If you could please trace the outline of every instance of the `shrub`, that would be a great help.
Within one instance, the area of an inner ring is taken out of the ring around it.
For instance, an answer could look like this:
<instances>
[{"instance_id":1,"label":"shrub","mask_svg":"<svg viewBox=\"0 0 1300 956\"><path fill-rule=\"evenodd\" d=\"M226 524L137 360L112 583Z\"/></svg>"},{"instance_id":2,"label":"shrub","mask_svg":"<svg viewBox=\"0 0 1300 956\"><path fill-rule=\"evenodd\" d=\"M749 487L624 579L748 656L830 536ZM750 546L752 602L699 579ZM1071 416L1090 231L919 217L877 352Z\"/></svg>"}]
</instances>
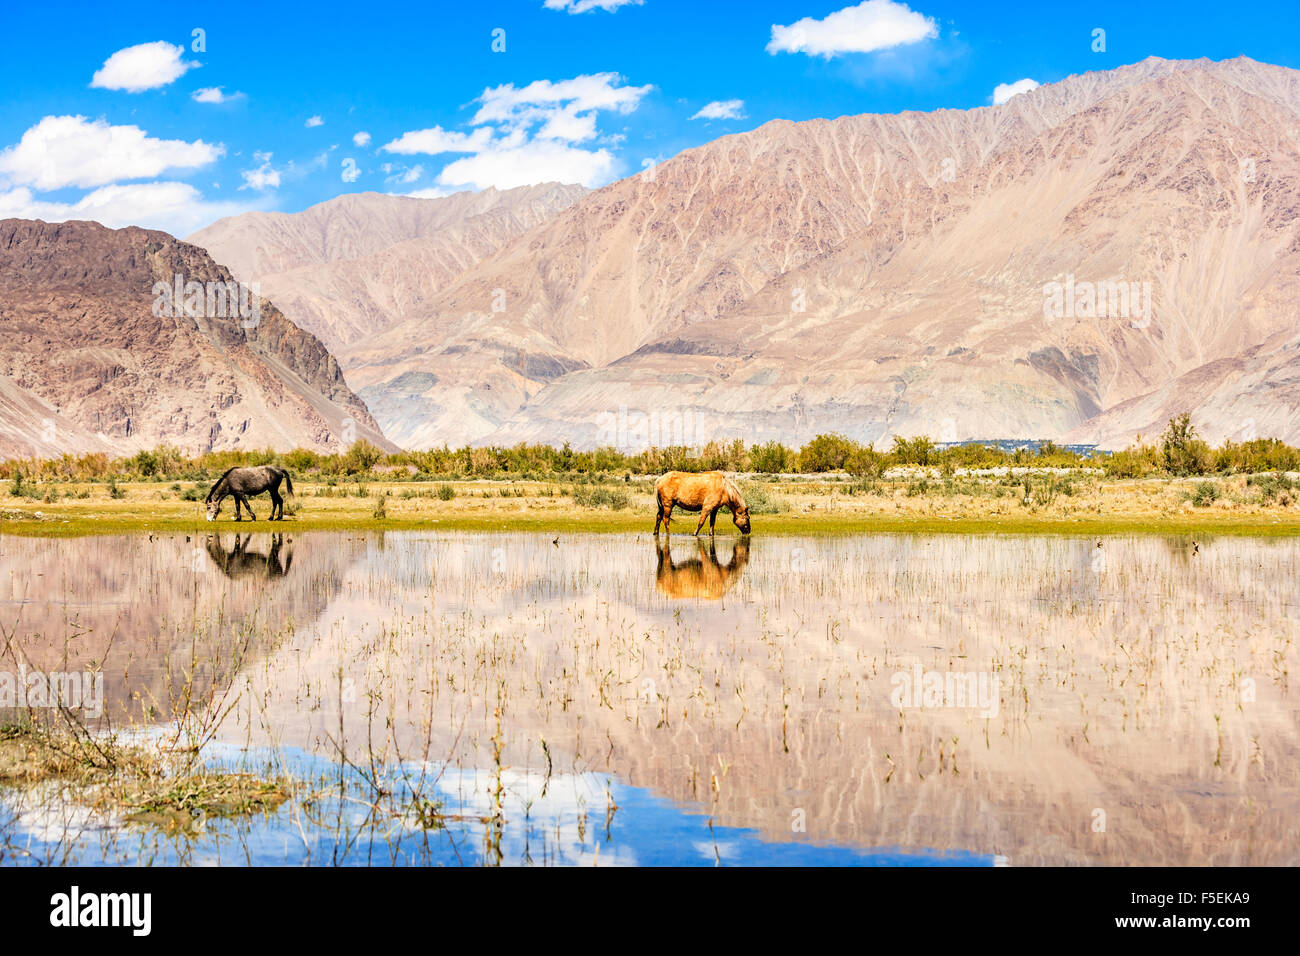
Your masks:
<instances>
[{"instance_id":1,"label":"shrub","mask_svg":"<svg viewBox=\"0 0 1300 956\"><path fill-rule=\"evenodd\" d=\"M1220 492L1218 484L1212 481L1202 481L1197 484L1190 500L1195 507L1207 507L1219 498Z\"/></svg>"},{"instance_id":2,"label":"shrub","mask_svg":"<svg viewBox=\"0 0 1300 956\"><path fill-rule=\"evenodd\" d=\"M452 484L444 483L437 487L437 495L440 500L445 501L449 501L455 498L457 493L455 488Z\"/></svg>"},{"instance_id":3,"label":"shrub","mask_svg":"<svg viewBox=\"0 0 1300 956\"><path fill-rule=\"evenodd\" d=\"M891 455L896 463L901 464L929 465L936 452L934 442L927 436L918 436L909 440L896 434L894 447L891 451Z\"/></svg>"},{"instance_id":4,"label":"shrub","mask_svg":"<svg viewBox=\"0 0 1300 956\"><path fill-rule=\"evenodd\" d=\"M627 491L621 488L608 488L600 486L592 488L575 487L573 494L574 503L580 506L593 508L602 507L608 507L614 510L621 510L630 506L631 498Z\"/></svg>"},{"instance_id":5,"label":"shrub","mask_svg":"<svg viewBox=\"0 0 1300 956\"><path fill-rule=\"evenodd\" d=\"M1161 439L1161 453L1163 457L1165 469L1172 474L1182 476L1200 474L1204 474L1211 468L1211 458L1209 446L1196 436L1195 430L1190 421L1190 414L1185 413L1170 420Z\"/></svg>"},{"instance_id":6,"label":"shrub","mask_svg":"<svg viewBox=\"0 0 1300 956\"><path fill-rule=\"evenodd\" d=\"M851 454L861 446L843 436L835 434L821 434L801 448L798 458L798 470L803 473L816 473L843 470Z\"/></svg>"},{"instance_id":7,"label":"shrub","mask_svg":"<svg viewBox=\"0 0 1300 956\"><path fill-rule=\"evenodd\" d=\"M751 469L756 472L770 474L780 473L789 471L795 463L796 457L794 452L776 440L752 446L749 452L750 464Z\"/></svg>"},{"instance_id":8,"label":"shrub","mask_svg":"<svg viewBox=\"0 0 1300 956\"><path fill-rule=\"evenodd\" d=\"M772 494L761 484L754 482L742 482L739 487L751 514L757 515L782 513L787 511L789 507L788 503L784 498Z\"/></svg>"}]
</instances>

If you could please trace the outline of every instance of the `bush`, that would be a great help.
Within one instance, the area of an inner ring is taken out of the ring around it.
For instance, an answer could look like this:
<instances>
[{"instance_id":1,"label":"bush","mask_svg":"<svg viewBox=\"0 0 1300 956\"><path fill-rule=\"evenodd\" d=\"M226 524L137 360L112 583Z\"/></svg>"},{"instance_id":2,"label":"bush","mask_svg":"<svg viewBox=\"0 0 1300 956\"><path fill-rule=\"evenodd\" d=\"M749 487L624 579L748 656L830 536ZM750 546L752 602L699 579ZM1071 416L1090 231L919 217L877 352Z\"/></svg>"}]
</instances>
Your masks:
<instances>
[{"instance_id":1,"label":"bush","mask_svg":"<svg viewBox=\"0 0 1300 956\"><path fill-rule=\"evenodd\" d=\"M621 510L630 506L631 498L627 491L621 488L608 488L601 486L591 488L575 487L573 494L573 501L579 506L592 508L603 507L608 507L614 510Z\"/></svg>"},{"instance_id":2,"label":"bush","mask_svg":"<svg viewBox=\"0 0 1300 956\"><path fill-rule=\"evenodd\" d=\"M1260 500L1262 504L1271 504L1276 501L1284 506L1289 505L1295 493L1300 487L1300 482L1295 481L1283 474L1253 475L1247 479L1247 485L1257 487L1260 493Z\"/></svg>"},{"instance_id":3,"label":"bush","mask_svg":"<svg viewBox=\"0 0 1300 956\"><path fill-rule=\"evenodd\" d=\"M443 501L449 501L454 499L457 493L455 487L451 484L445 483L438 486L437 491L438 498Z\"/></svg>"},{"instance_id":4,"label":"bush","mask_svg":"<svg viewBox=\"0 0 1300 956\"><path fill-rule=\"evenodd\" d=\"M918 436L909 440L896 434L894 447L891 451L891 455L896 463L901 464L929 465L936 453L934 442L927 436Z\"/></svg>"},{"instance_id":5,"label":"bush","mask_svg":"<svg viewBox=\"0 0 1300 956\"><path fill-rule=\"evenodd\" d=\"M368 472L384 455L381 449L364 439L359 439L350 446L343 458L343 467L348 475Z\"/></svg>"},{"instance_id":6,"label":"bush","mask_svg":"<svg viewBox=\"0 0 1300 956\"><path fill-rule=\"evenodd\" d=\"M1205 474L1211 469L1211 458L1209 445L1197 437L1194 427L1190 424L1190 415L1185 413L1170 420L1161 441L1161 451L1166 471L1172 474L1181 476Z\"/></svg>"},{"instance_id":7,"label":"bush","mask_svg":"<svg viewBox=\"0 0 1300 956\"><path fill-rule=\"evenodd\" d=\"M750 466L752 471L768 474L775 474L789 471L794 465L796 461L796 456L794 452L779 442L771 441L751 447L749 452Z\"/></svg>"},{"instance_id":8,"label":"bush","mask_svg":"<svg viewBox=\"0 0 1300 956\"><path fill-rule=\"evenodd\" d=\"M771 494L767 488L757 482L742 482L739 487L751 514L755 515L783 513L787 511L789 507L788 503L784 498Z\"/></svg>"},{"instance_id":9,"label":"bush","mask_svg":"<svg viewBox=\"0 0 1300 956\"><path fill-rule=\"evenodd\" d=\"M1195 507L1207 507L1219 498L1220 490L1217 483L1210 481L1202 481L1197 484L1190 500Z\"/></svg>"},{"instance_id":10,"label":"bush","mask_svg":"<svg viewBox=\"0 0 1300 956\"><path fill-rule=\"evenodd\" d=\"M843 436L835 434L821 434L801 448L798 458L798 470L802 473L817 473L844 470L849 457L860 448L856 443Z\"/></svg>"},{"instance_id":11,"label":"bush","mask_svg":"<svg viewBox=\"0 0 1300 956\"><path fill-rule=\"evenodd\" d=\"M1104 468L1106 476L1116 478L1142 478L1159 472L1162 468L1162 459L1159 451L1151 445L1142 443L1139 435L1137 444L1131 448L1116 452L1105 459Z\"/></svg>"}]
</instances>

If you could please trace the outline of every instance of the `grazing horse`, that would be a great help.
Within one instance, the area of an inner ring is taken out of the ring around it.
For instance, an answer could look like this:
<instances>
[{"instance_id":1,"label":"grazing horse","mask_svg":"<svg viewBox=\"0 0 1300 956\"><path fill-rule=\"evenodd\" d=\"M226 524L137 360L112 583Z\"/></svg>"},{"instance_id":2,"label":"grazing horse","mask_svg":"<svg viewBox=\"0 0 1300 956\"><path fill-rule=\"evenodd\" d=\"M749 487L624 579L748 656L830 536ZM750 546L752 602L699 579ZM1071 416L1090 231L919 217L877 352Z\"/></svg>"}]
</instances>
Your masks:
<instances>
[{"instance_id":1,"label":"grazing horse","mask_svg":"<svg viewBox=\"0 0 1300 956\"><path fill-rule=\"evenodd\" d=\"M707 549L702 539L697 539L698 556L674 564L667 539L656 539L657 564L656 587L664 596L674 599L694 599L717 600L722 598L738 581L749 559L749 538L738 539L730 559L725 565L719 562L713 540L709 542Z\"/></svg>"},{"instance_id":2,"label":"grazing horse","mask_svg":"<svg viewBox=\"0 0 1300 956\"><path fill-rule=\"evenodd\" d=\"M268 578L282 577L288 573L291 567L293 556L292 543L286 549L282 559L281 551L284 546L283 535L279 533L271 535L269 555L247 549L253 535L247 534L242 537L236 532L233 550L227 552L216 535L208 535L206 543L208 552L214 562L226 576L235 579L243 577Z\"/></svg>"},{"instance_id":3,"label":"grazing horse","mask_svg":"<svg viewBox=\"0 0 1300 956\"><path fill-rule=\"evenodd\" d=\"M234 496L236 503L235 521L242 521L240 509L241 505L248 510L251 520L257 520L248 498L269 491L272 502L272 512L269 520L283 520L283 499L279 493L281 481L285 484L287 494L294 494L291 478L286 470L275 466L265 465L253 467L235 467L228 470L212 487L206 499L208 521L214 521L220 512L222 501L228 496Z\"/></svg>"},{"instance_id":4,"label":"grazing horse","mask_svg":"<svg viewBox=\"0 0 1300 956\"><path fill-rule=\"evenodd\" d=\"M659 507L654 532L658 534L661 521L667 534L671 534L671 513L676 506L690 512L700 512L700 519L694 534L699 534L707 517L710 525L710 535L713 537L717 511L724 506L730 510L736 527L744 534L749 534L751 529L749 510L738 488L723 472L689 473L672 471L662 476L655 484L655 496Z\"/></svg>"}]
</instances>

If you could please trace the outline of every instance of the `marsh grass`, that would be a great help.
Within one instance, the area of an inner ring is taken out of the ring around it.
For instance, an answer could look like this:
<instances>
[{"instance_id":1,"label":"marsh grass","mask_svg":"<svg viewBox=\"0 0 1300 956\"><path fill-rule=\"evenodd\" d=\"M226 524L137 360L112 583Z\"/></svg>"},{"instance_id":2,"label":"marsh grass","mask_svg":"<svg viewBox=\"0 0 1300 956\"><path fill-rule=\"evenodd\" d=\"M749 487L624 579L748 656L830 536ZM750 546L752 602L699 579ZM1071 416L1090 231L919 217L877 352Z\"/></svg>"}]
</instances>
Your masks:
<instances>
[{"instance_id":1,"label":"marsh grass","mask_svg":"<svg viewBox=\"0 0 1300 956\"><path fill-rule=\"evenodd\" d=\"M123 743L114 735L93 736L70 729L57 729L23 721L0 727L0 784L18 787L57 781L71 799L102 813L121 816L135 823L158 824L170 829L189 827L207 817L234 816L273 811L290 796L292 785L285 779L264 780L245 773L227 773L191 769L189 760L148 746Z\"/></svg>"}]
</instances>

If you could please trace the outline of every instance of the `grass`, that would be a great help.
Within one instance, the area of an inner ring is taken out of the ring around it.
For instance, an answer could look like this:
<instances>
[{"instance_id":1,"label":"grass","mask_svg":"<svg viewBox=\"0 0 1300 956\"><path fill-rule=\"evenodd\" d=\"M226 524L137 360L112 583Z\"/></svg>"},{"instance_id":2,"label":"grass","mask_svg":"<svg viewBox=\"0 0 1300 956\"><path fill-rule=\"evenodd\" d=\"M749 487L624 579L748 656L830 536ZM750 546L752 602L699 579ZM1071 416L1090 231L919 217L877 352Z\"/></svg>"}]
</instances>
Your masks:
<instances>
[{"instance_id":1,"label":"grass","mask_svg":"<svg viewBox=\"0 0 1300 956\"><path fill-rule=\"evenodd\" d=\"M1283 476L1235 477L1212 482L1174 479L1104 479L1095 475L1031 476L901 477L888 480L797 476L746 479L741 485L751 505L756 535L860 533L864 532L1053 533L1103 534L1152 532L1287 535L1300 533L1300 512L1293 482ZM476 481L456 482L299 483L297 496L288 500L285 522L268 523L269 499L254 500L260 521L235 523L229 507L216 523L206 523L196 486L182 487L159 482L62 485L63 495L47 495L43 483L24 482L24 496L9 496L0 502L0 534L58 537L129 532L182 533L224 531L406 530L431 528L462 531L630 532L651 530L655 511L647 481L556 484L544 481ZM674 531L691 533L699 515L676 512ZM725 511L718 519L719 533L737 533Z\"/></svg>"},{"instance_id":2,"label":"grass","mask_svg":"<svg viewBox=\"0 0 1300 956\"><path fill-rule=\"evenodd\" d=\"M232 817L273 811L290 796L290 785L281 779L263 780L249 774L216 772L186 767L186 761L144 745L127 745L110 736L92 736L70 730L48 729L29 722L0 727L0 785L23 787L55 780L64 785L73 799L97 811L122 816L129 821L160 826L168 830L186 830L208 817Z\"/></svg>"}]
</instances>

